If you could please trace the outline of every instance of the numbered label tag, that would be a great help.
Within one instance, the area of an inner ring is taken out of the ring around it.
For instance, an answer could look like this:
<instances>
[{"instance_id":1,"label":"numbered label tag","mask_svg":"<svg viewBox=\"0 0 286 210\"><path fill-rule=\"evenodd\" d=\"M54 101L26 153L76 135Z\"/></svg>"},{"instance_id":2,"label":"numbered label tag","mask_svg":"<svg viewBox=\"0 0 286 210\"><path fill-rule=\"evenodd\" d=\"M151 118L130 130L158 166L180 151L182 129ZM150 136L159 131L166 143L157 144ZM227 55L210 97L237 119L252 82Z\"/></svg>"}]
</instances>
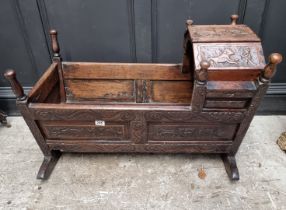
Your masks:
<instances>
[{"instance_id":1,"label":"numbered label tag","mask_svg":"<svg viewBox=\"0 0 286 210\"><path fill-rule=\"evenodd\" d=\"M96 120L95 123L96 126L105 126L105 121L100 120Z\"/></svg>"}]
</instances>

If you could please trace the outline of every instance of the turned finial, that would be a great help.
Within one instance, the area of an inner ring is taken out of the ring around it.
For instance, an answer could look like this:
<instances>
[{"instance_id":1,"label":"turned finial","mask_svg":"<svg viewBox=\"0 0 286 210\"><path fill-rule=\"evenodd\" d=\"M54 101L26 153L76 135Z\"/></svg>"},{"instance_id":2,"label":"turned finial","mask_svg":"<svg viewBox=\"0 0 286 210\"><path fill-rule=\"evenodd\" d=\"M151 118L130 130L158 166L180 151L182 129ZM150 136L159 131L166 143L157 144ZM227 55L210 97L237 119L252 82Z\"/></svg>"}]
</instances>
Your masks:
<instances>
[{"instance_id":1,"label":"turned finial","mask_svg":"<svg viewBox=\"0 0 286 210\"><path fill-rule=\"evenodd\" d=\"M261 82L267 82L274 76L276 72L276 68L277 64L281 63L283 59L282 55L278 53L272 53L269 57L269 63L266 65L261 74L260 79Z\"/></svg>"},{"instance_id":2,"label":"turned finial","mask_svg":"<svg viewBox=\"0 0 286 210\"><path fill-rule=\"evenodd\" d=\"M190 19L186 21L186 25L187 27L192 25L193 24L193 20L190 20Z\"/></svg>"},{"instance_id":3,"label":"turned finial","mask_svg":"<svg viewBox=\"0 0 286 210\"><path fill-rule=\"evenodd\" d=\"M4 74L4 76L9 82L12 88L12 89L18 100L24 100L26 99L26 95L24 93L23 89L21 85L17 79L16 76L16 72L14 70L10 69L8 69Z\"/></svg>"},{"instance_id":4,"label":"turned finial","mask_svg":"<svg viewBox=\"0 0 286 210\"><path fill-rule=\"evenodd\" d=\"M235 14L231 15L231 25L237 25L237 22L239 18L239 16Z\"/></svg>"},{"instance_id":5,"label":"turned finial","mask_svg":"<svg viewBox=\"0 0 286 210\"><path fill-rule=\"evenodd\" d=\"M59 55L60 50L57 37L57 31L53 29L51 30L50 31L50 35L52 43L52 49L54 58L55 57L60 57L60 53Z\"/></svg>"},{"instance_id":6,"label":"turned finial","mask_svg":"<svg viewBox=\"0 0 286 210\"><path fill-rule=\"evenodd\" d=\"M205 84L205 83L207 80L208 76L207 71L210 66L210 63L207 61L204 60L200 62L200 65L201 69L197 71L196 72L196 79L199 84Z\"/></svg>"}]
</instances>

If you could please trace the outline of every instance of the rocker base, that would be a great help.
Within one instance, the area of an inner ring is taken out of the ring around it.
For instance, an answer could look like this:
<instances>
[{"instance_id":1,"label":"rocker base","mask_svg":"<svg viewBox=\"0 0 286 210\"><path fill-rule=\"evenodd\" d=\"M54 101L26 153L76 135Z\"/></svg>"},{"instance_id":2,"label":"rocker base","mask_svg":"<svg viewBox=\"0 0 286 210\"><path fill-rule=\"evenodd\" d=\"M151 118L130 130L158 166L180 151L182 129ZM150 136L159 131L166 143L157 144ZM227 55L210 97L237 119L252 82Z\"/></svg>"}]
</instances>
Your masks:
<instances>
[{"instance_id":1,"label":"rocker base","mask_svg":"<svg viewBox=\"0 0 286 210\"><path fill-rule=\"evenodd\" d=\"M4 112L0 110L0 123L7 127L11 127L10 123L9 125L7 121L7 116Z\"/></svg>"},{"instance_id":2,"label":"rocker base","mask_svg":"<svg viewBox=\"0 0 286 210\"><path fill-rule=\"evenodd\" d=\"M52 151L52 155L50 156L45 156L42 164L37 175L37 179L41 179L44 180L48 178L53 170L57 162L61 155L61 152L59 151Z\"/></svg>"},{"instance_id":3,"label":"rocker base","mask_svg":"<svg viewBox=\"0 0 286 210\"><path fill-rule=\"evenodd\" d=\"M224 154L222 154L221 157L224 163L225 168L228 175L231 180L236 181L234 180L239 180L239 173L236 162L235 157L234 155Z\"/></svg>"}]
</instances>

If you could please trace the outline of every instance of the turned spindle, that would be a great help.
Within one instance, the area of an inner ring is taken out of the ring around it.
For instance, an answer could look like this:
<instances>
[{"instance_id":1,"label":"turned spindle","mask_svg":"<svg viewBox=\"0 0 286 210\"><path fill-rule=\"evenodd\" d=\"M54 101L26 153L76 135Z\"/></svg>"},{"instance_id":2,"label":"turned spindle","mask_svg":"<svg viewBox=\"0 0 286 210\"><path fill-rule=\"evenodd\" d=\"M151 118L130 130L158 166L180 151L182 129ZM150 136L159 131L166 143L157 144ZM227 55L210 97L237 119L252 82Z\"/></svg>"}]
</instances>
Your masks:
<instances>
[{"instance_id":1,"label":"turned spindle","mask_svg":"<svg viewBox=\"0 0 286 210\"><path fill-rule=\"evenodd\" d=\"M196 71L196 79L198 84L205 84L208 78L208 74L207 71L210 66L210 63L207 61L204 60L200 62L200 65L201 69Z\"/></svg>"},{"instance_id":2,"label":"turned spindle","mask_svg":"<svg viewBox=\"0 0 286 210\"><path fill-rule=\"evenodd\" d=\"M16 77L16 72L14 70L10 69L8 70L4 73L4 77L8 80L17 99L18 100L24 100L26 99L26 95L24 93L22 85L20 84Z\"/></svg>"},{"instance_id":3,"label":"turned spindle","mask_svg":"<svg viewBox=\"0 0 286 210\"><path fill-rule=\"evenodd\" d=\"M57 37L57 31L53 29L51 31L50 29L50 34L52 45L53 57L60 57L60 53L59 55L60 50Z\"/></svg>"},{"instance_id":4,"label":"turned spindle","mask_svg":"<svg viewBox=\"0 0 286 210\"><path fill-rule=\"evenodd\" d=\"M277 53L272 53L269 57L269 62L265 67L262 72L260 76L260 81L263 82L267 82L275 75L276 71L276 66L280 63L282 62L283 58L281 54Z\"/></svg>"},{"instance_id":5,"label":"turned spindle","mask_svg":"<svg viewBox=\"0 0 286 210\"><path fill-rule=\"evenodd\" d=\"M237 25L237 20L238 22L239 16L235 14L233 15L231 15L231 25Z\"/></svg>"}]
</instances>

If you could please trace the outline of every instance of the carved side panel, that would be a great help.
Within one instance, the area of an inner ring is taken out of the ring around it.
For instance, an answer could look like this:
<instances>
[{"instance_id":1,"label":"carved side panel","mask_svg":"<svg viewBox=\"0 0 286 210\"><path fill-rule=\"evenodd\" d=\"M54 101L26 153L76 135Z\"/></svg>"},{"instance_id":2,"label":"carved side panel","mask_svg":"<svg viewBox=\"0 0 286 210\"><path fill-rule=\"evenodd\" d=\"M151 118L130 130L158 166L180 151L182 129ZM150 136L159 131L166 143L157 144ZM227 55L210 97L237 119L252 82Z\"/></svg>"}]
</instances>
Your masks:
<instances>
[{"instance_id":1,"label":"carved side panel","mask_svg":"<svg viewBox=\"0 0 286 210\"><path fill-rule=\"evenodd\" d=\"M206 60L210 62L210 69L231 69L244 68L259 69L263 69L265 65L265 60L263 55L263 51L260 43L229 43L225 44L210 43L206 44L194 44L194 53L196 70L200 68L200 63L202 60Z\"/></svg>"}]
</instances>

